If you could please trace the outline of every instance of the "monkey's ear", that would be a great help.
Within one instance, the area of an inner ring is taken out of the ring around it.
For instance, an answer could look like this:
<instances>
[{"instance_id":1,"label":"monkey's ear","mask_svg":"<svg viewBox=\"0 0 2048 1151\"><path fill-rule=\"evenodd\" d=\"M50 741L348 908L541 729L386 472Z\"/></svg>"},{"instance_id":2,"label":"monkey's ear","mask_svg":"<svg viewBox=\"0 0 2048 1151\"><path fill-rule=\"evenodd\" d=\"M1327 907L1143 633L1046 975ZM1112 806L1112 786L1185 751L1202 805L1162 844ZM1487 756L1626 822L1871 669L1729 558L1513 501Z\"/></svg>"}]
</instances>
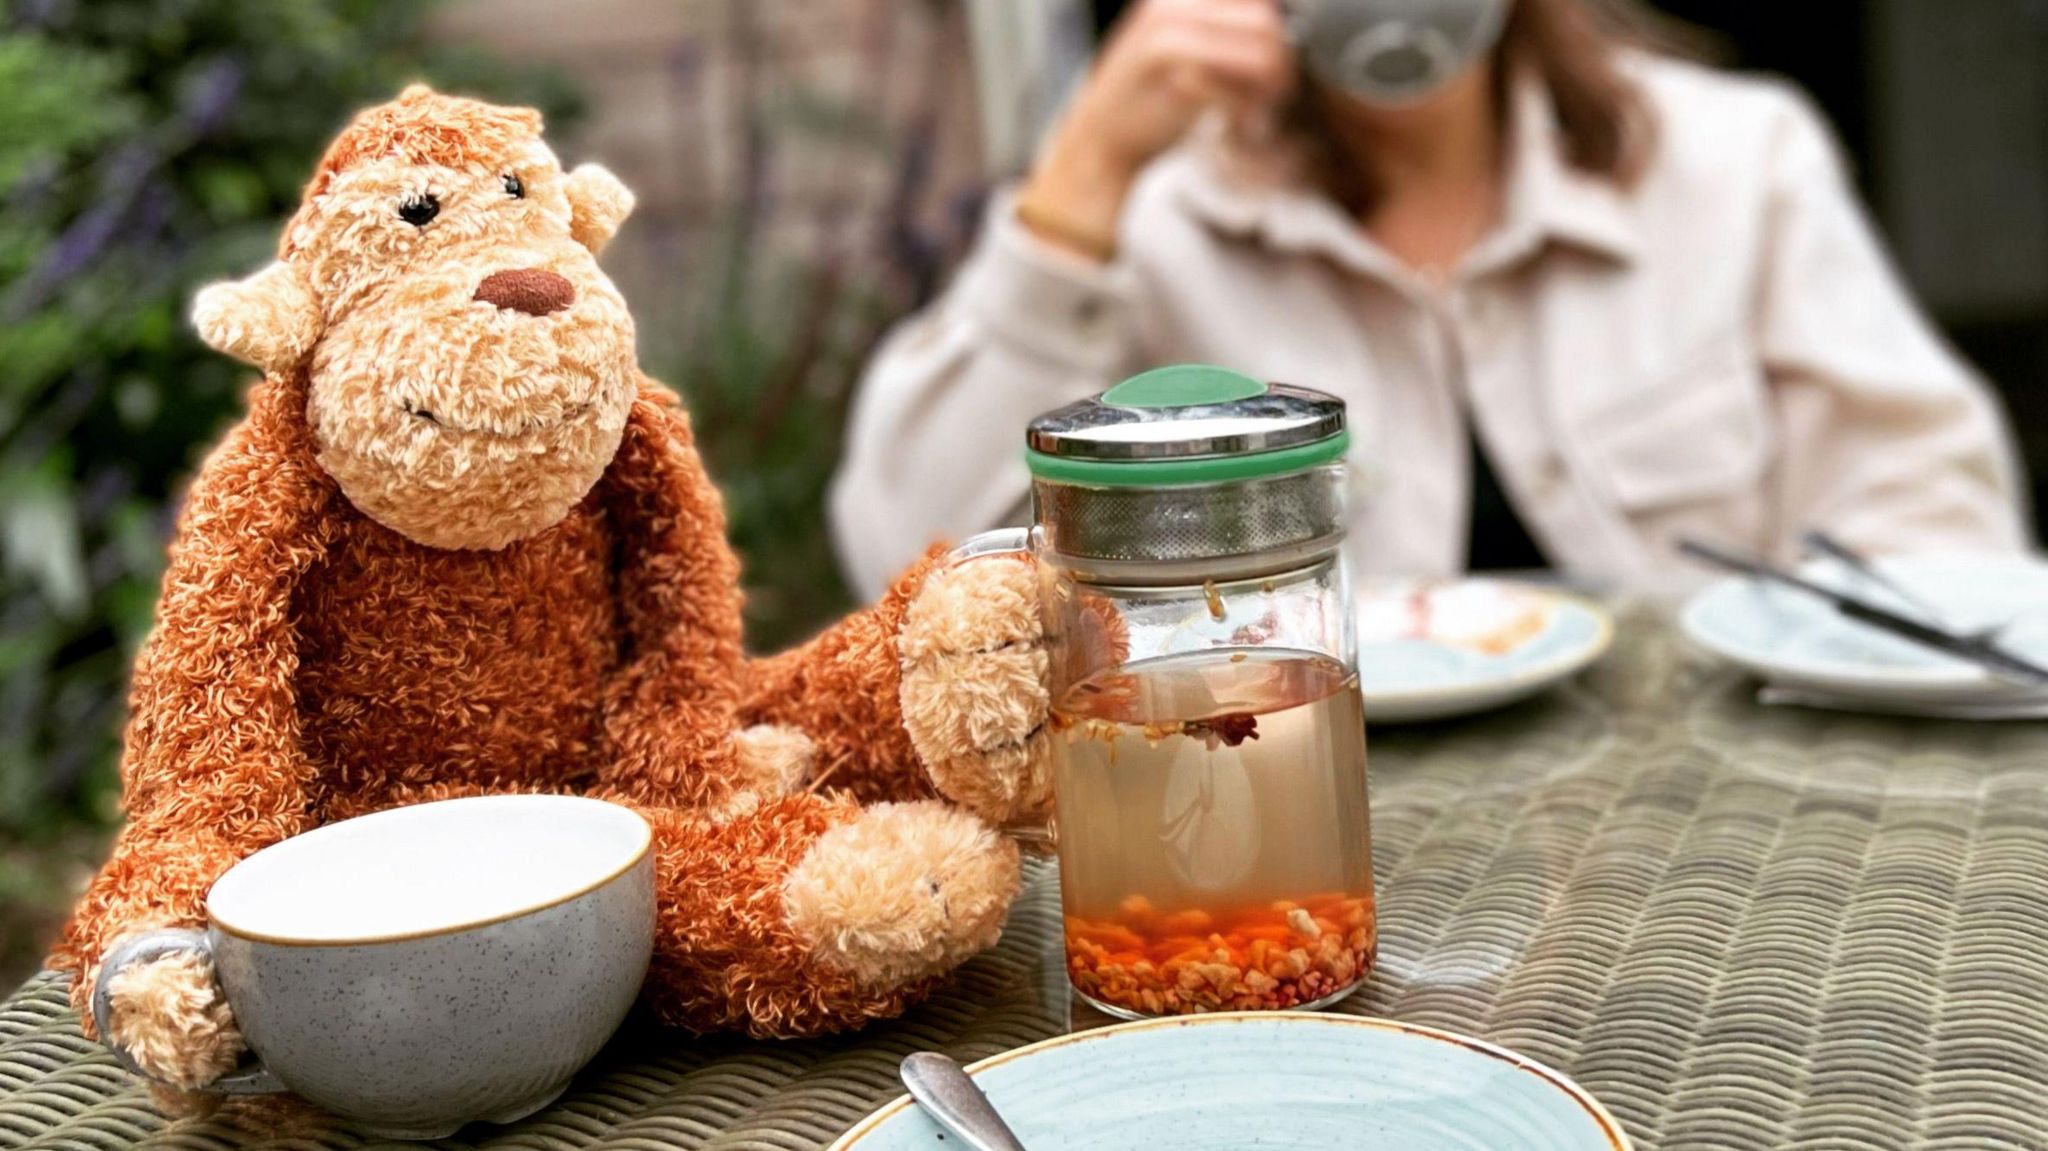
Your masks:
<instances>
[{"instance_id":1,"label":"monkey's ear","mask_svg":"<svg viewBox=\"0 0 2048 1151\"><path fill-rule=\"evenodd\" d=\"M600 165L587 163L578 166L566 176L565 189L572 213L571 230L574 238L595 253L601 252L634 207L634 196L617 177Z\"/></svg>"},{"instance_id":2,"label":"monkey's ear","mask_svg":"<svg viewBox=\"0 0 2048 1151\"><path fill-rule=\"evenodd\" d=\"M214 283L200 290L193 302L192 319L202 339L212 348L269 372L284 372L297 365L310 350L323 329L318 301L295 266L278 260L244 280Z\"/></svg>"}]
</instances>

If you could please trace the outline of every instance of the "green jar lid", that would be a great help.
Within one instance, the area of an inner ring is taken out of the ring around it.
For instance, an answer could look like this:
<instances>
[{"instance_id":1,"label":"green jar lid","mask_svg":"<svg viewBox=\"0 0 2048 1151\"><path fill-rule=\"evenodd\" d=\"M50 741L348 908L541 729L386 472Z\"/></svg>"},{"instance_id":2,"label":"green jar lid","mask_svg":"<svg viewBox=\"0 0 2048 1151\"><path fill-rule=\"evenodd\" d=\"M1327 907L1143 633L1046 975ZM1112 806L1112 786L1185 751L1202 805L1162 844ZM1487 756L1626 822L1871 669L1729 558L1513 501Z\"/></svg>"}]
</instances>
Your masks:
<instances>
[{"instance_id":1,"label":"green jar lid","mask_svg":"<svg viewBox=\"0 0 2048 1151\"><path fill-rule=\"evenodd\" d=\"M1224 482L1285 474L1342 460L1349 442L1343 401L1323 392L1289 385L1263 383L1239 373L1211 365L1186 364L1159 368L1131 377L1099 396L1049 412L1032 421L1027 431L1027 464L1034 477L1055 482L1096 486L1159 486Z\"/></svg>"},{"instance_id":2,"label":"green jar lid","mask_svg":"<svg viewBox=\"0 0 2048 1151\"><path fill-rule=\"evenodd\" d=\"M1129 408L1181 408L1208 405L1221 405L1267 394L1268 386L1248 376L1219 367L1199 364L1183 364L1156 368L1128 378L1099 397L1104 404Z\"/></svg>"}]
</instances>

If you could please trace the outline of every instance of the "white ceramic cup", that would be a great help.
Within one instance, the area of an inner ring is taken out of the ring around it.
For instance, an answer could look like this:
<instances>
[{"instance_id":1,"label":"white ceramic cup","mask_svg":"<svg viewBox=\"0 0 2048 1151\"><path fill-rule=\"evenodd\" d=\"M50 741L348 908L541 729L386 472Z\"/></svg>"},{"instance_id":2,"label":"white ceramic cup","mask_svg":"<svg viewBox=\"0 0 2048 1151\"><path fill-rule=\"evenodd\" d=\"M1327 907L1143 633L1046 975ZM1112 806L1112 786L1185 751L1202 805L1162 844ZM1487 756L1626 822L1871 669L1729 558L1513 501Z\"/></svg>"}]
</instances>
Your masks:
<instances>
[{"instance_id":1,"label":"white ceramic cup","mask_svg":"<svg viewBox=\"0 0 2048 1151\"><path fill-rule=\"evenodd\" d=\"M223 1094L290 1090L380 1136L419 1139L445 1137L469 1121L512 1122L550 1103L613 1034L637 997L651 954L655 918L651 827L635 811L601 801L570 796L494 796L458 799L389 810L325 826L259 851L224 874L207 896L208 931L157 931L125 941L108 953L92 1006L102 1037L109 1035L109 984L124 967L178 950L206 952L257 1064L212 1086ZM139 1072L128 1052L112 1047L121 1062Z\"/></svg>"}]
</instances>

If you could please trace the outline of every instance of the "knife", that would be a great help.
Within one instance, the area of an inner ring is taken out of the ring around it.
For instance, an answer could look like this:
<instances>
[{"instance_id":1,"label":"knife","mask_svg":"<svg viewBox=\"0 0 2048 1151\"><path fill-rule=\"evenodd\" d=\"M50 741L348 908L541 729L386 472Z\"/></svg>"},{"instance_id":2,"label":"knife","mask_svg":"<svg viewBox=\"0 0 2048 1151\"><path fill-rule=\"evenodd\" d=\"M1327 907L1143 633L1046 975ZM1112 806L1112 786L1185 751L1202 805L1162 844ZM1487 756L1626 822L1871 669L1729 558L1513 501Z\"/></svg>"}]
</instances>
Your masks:
<instances>
[{"instance_id":1,"label":"knife","mask_svg":"<svg viewBox=\"0 0 2048 1151\"><path fill-rule=\"evenodd\" d=\"M1891 611L1786 571L1760 558L1743 555L1694 540L1681 540L1678 545L1680 552L1714 566L1791 587L1827 601L1844 617L1929 648L1968 661L2004 679L2034 687L2048 686L2048 669L2011 654L1987 638L1959 635Z\"/></svg>"},{"instance_id":2,"label":"knife","mask_svg":"<svg viewBox=\"0 0 2048 1151\"><path fill-rule=\"evenodd\" d=\"M1943 612L1882 571L1865 555L1843 543L1830 534L1820 529L1810 529L1802 534L1801 543L1809 550L1834 559L1895 595L1918 611L1927 621L1939 624L1945 617Z\"/></svg>"}]
</instances>

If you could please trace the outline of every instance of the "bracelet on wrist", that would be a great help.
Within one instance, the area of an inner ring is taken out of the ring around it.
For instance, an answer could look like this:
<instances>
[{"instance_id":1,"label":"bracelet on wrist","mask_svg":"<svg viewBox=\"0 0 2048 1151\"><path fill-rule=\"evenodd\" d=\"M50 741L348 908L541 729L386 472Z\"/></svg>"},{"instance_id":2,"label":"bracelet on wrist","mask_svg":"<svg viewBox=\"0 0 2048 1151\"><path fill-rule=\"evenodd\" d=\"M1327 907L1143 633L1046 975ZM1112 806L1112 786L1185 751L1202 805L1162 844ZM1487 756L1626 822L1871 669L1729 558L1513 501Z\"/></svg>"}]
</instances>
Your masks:
<instances>
[{"instance_id":1,"label":"bracelet on wrist","mask_svg":"<svg viewBox=\"0 0 2048 1151\"><path fill-rule=\"evenodd\" d=\"M1075 223L1056 212L1050 212L1033 202L1028 194L1018 197L1014 209L1017 220L1029 230L1044 238L1073 249L1105 264L1113 261L1118 251L1114 235L1106 236L1093 229Z\"/></svg>"}]
</instances>

